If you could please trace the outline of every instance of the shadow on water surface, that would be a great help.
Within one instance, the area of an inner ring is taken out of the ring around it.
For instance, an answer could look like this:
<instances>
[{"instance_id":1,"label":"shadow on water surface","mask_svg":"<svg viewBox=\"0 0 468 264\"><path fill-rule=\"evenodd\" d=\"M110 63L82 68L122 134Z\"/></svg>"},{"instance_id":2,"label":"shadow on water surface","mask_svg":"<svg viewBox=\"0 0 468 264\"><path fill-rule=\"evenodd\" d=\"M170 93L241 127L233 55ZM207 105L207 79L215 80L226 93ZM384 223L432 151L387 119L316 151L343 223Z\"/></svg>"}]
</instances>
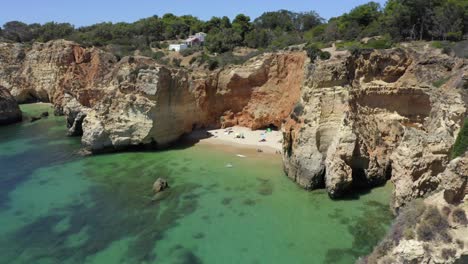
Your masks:
<instances>
[{"instance_id":1,"label":"shadow on water surface","mask_svg":"<svg viewBox=\"0 0 468 264\"><path fill-rule=\"evenodd\" d=\"M35 171L46 166L53 166L66 163L80 158L76 153L78 146L77 144L49 144L58 138L60 139L66 136L64 134L54 133L54 137L50 138L40 135L47 135L48 130L48 126L45 121L42 123L33 124L28 128L26 132L22 130L18 133L27 134L23 137L29 137L33 138L28 142L28 148L23 151L16 148L14 153L0 153L0 210L4 210L8 208L9 199L9 195L16 187L30 178ZM17 133L17 129L22 124L18 124L12 129L0 130L0 134L8 136L12 133ZM0 144L0 151L6 151L1 149Z\"/></svg>"},{"instance_id":2,"label":"shadow on water surface","mask_svg":"<svg viewBox=\"0 0 468 264\"><path fill-rule=\"evenodd\" d=\"M343 215L338 209L333 214L329 214L331 219L336 219L342 224L346 224L349 232L353 238L352 247L347 249L338 248L330 249L327 251L325 263L346 263L350 256L356 259L372 252L373 248L385 235L392 220L392 213L388 205L374 201L367 201L362 207L363 213L359 216L351 219Z\"/></svg>"},{"instance_id":3,"label":"shadow on water surface","mask_svg":"<svg viewBox=\"0 0 468 264\"><path fill-rule=\"evenodd\" d=\"M197 208L197 201L193 199L180 199L181 194L190 194L197 190L198 186L194 185L186 185L168 189L163 200L159 202L154 202L144 196L137 193L130 182L120 182L119 184L131 185L126 190L120 189L116 186L116 181L105 186L93 187L88 193L93 204L77 203L57 210L53 213L35 220L0 240L0 250L4 263L14 263L18 255L22 255L26 264L31 263L39 259L52 259L59 262L71 261L75 263L83 263L91 256L107 249L113 242L128 238L132 238L127 250L125 260L135 263L157 261L157 256L152 253L157 242L163 238L166 231L178 225L177 220L194 212ZM180 258L190 260L197 257L192 253L183 251ZM69 221L69 225L58 232L56 227L65 221ZM85 241L72 241L85 231ZM179 263L191 263L183 261Z\"/></svg>"}]
</instances>

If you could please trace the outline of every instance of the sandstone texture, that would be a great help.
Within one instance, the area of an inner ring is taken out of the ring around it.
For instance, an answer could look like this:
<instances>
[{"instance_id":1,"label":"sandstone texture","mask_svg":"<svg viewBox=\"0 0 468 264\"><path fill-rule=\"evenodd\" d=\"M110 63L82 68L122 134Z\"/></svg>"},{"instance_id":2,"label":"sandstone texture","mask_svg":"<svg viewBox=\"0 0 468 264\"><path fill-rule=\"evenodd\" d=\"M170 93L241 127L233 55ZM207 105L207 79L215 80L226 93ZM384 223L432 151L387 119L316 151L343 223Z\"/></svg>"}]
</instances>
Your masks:
<instances>
[{"instance_id":1,"label":"sandstone texture","mask_svg":"<svg viewBox=\"0 0 468 264\"><path fill-rule=\"evenodd\" d=\"M359 263L393 263L397 264L410 263L466 263L468 256L468 190L467 186L468 180L468 153L466 155L451 161L445 170L435 178L440 184L433 194L422 201L416 201L411 203L404 208L396 219L388 235L374 250L372 254L360 260Z\"/></svg>"},{"instance_id":2,"label":"sandstone texture","mask_svg":"<svg viewBox=\"0 0 468 264\"><path fill-rule=\"evenodd\" d=\"M451 161L450 153L468 111L468 60L442 54L429 46L402 44L400 48L384 50L364 50L357 52L337 51L330 47L331 59L311 62L303 51L285 51L262 54L240 65L233 65L210 72L164 66L147 57L133 56L118 59L111 54L94 47L86 48L69 41L60 40L31 45L0 43L0 85L6 88L0 88L0 120L19 120L21 113L13 99L20 103L40 101L54 103L56 114L66 115L69 136L81 136L83 146L91 152L110 151L142 146L158 148L165 147L196 128L211 128L243 126L253 129L278 128L283 132L283 153L284 169L288 177L306 189L326 188L331 197L338 198L358 189L376 186L391 180L394 185L392 207L398 216L390 235L373 254L363 260L367 263L451 263L467 254L467 227L461 219L461 211L466 212L467 176L467 155ZM435 224L427 219L438 219L436 237L430 237L424 228ZM413 202L424 197L423 206L414 208Z\"/></svg>"},{"instance_id":3,"label":"sandstone texture","mask_svg":"<svg viewBox=\"0 0 468 264\"><path fill-rule=\"evenodd\" d=\"M5 125L10 124L21 121L22 119L22 113L17 103L14 98L10 93L9 90L4 87L0 86L0 125Z\"/></svg>"},{"instance_id":4,"label":"sandstone texture","mask_svg":"<svg viewBox=\"0 0 468 264\"><path fill-rule=\"evenodd\" d=\"M268 53L248 61L244 65L232 66L212 72L190 72L182 68L176 69L157 64L154 60L144 57L126 57L119 61L111 54L96 48L84 48L72 42L61 40L45 43L36 43L30 47L20 44L0 43L0 84L8 88L19 103L40 101L53 103L57 114L65 114L67 118L68 134L72 136L82 136L82 142L84 146L94 152L119 149L141 145L159 147L163 147L177 140L181 136L199 127L225 127L240 125L255 129L271 126L280 127L300 97L300 89L303 78L303 69L306 58L305 52L292 52Z\"/></svg>"},{"instance_id":5,"label":"sandstone texture","mask_svg":"<svg viewBox=\"0 0 468 264\"><path fill-rule=\"evenodd\" d=\"M415 198L425 196L436 190L440 184L436 176L444 171L449 161L450 151L467 113L467 103L464 77L468 69L467 60L446 56L435 50L428 49L423 51L406 48L399 49L364 51L354 54L346 52L334 52L332 58L326 61L319 60L308 66L303 85L301 99L283 128L284 134L284 148L283 157L285 170L288 176L306 189L326 188L331 197L339 197L354 189L379 185L384 183L390 178L395 185L392 206L396 210ZM440 87L435 87L434 83L444 78L448 80Z\"/></svg>"}]
</instances>

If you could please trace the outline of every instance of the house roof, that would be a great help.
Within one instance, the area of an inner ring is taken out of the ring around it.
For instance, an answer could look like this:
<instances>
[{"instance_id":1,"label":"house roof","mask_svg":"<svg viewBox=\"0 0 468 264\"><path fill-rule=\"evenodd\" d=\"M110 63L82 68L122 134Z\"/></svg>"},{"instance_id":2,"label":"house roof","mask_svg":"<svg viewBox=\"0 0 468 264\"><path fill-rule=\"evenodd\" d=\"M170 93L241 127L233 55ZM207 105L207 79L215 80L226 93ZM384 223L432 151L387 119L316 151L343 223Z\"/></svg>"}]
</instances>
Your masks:
<instances>
[{"instance_id":1,"label":"house roof","mask_svg":"<svg viewBox=\"0 0 468 264\"><path fill-rule=\"evenodd\" d=\"M195 36L191 36L193 37L188 37L190 38L186 39L186 42L190 42L199 41L201 40L197 37Z\"/></svg>"}]
</instances>

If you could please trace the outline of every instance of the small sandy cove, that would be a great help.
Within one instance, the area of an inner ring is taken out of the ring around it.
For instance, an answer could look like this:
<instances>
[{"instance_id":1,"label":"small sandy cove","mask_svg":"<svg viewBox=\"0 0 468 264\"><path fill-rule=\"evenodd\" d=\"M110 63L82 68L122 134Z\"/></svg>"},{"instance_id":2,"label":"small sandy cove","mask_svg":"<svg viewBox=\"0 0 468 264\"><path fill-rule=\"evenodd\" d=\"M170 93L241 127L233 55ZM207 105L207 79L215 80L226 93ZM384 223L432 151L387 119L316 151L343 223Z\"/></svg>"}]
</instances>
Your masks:
<instances>
[{"instance_id":1,"label":"small sandy cove","mask_svg":"<svg viewBox=\"0 0 468 264\"><path fill-rule=\"evenodd\" d=\"M282 132L278 131L256 130L252 131L251 129L243 127L230 127L232 128L208 130L198 130L193 132L190 136L192 138L196 138L200 140L200 144L221 144L240 147L254 148L266 153L280 153L282 149Z\"/></svg>"}]
</instances>

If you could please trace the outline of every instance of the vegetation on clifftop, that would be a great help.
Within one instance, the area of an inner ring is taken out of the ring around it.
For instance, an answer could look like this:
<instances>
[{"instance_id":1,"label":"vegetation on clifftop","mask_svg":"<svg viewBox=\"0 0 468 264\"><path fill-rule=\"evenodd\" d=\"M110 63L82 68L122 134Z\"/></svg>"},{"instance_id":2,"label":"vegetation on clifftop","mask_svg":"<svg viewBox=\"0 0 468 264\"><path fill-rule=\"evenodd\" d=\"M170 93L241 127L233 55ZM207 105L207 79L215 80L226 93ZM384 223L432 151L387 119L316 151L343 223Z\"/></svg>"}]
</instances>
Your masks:
<instances>
[{"instance_id":1,"label":"vegetation on clifftop","mask_svg":"<svg viewBox=\"0 0 468 264\"><path fill-rule=\"evenodd\" d=\"M467 151L468 151L468 118L465 118L464 124L461 129L452 150L452 158L454 158L458 157L462 155Z\"/></svg>"},{"instance_id":2,"label":"vegetation on clifftop","mask_svg":"<svg viewBox=\"0 0 468 264\"><path fill-rule=\"evenodd\" d=\"M374 1L356 7L349 12L326 21L313 11L300 13L283 10L265 13L253 20L244 14L237 15L232 21L227 17L214 17L207 21L203 21L191 15L177 16L170 14L145 18L132 23L102 23L76 28L68 23L26 24L18 21L7 22L0 30L0 39L16 42L46 41L63 38L75 41L83 45L105 46L112 45L121 53L137 50L144 51L152 47L165 48L165 41L183 39L196 32L202 31L208 33L206 47L209 52L223 53L231 51L238 46L245 46L258 49L277 49L300 43L313 42L325 43L340 40L344 41L341 47L345 48L361 45L358 41L365 37L388 36L384 38L371 40L367 45L377 48L388 48L394 41L413 40L443 40L458 41L468 34L468 2L464 0L389 0L384 7Z\"/></svg>"}]
</instances>

